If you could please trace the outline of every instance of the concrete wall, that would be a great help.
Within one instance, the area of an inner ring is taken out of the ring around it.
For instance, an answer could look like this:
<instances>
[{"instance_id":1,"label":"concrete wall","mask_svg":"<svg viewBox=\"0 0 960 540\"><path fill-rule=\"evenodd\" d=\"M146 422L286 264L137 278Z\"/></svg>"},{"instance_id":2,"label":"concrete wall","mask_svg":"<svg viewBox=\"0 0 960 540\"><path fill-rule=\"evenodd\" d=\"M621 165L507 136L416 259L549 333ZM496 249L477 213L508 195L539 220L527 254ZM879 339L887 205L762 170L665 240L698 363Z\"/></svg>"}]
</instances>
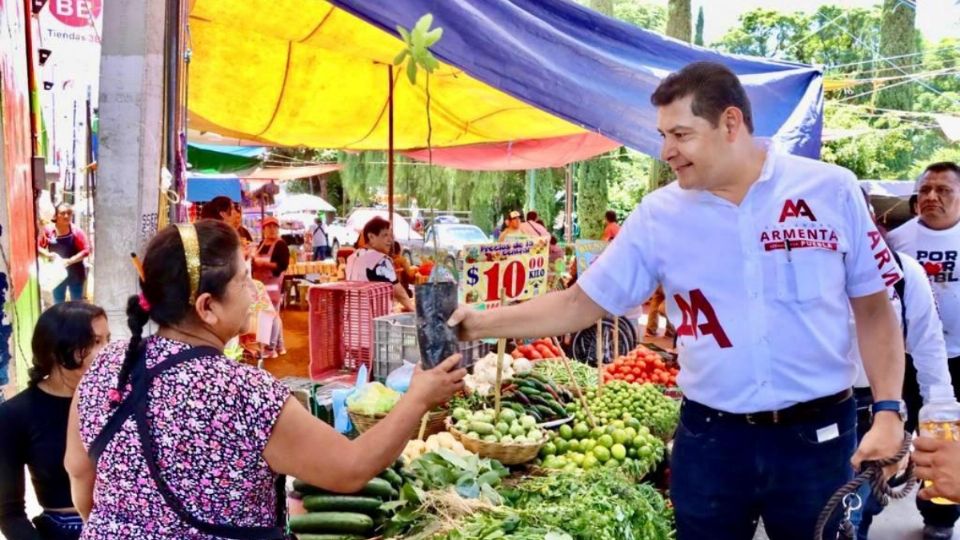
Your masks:
<instances>
[{"instance_id":1,"label":"concrete wall","mask_svg":"<svg viewBox=\"0 0 960 540\"><path fill-rule=\"evenodd\" d=\"M107 311L114 338L128 336L125 309L127 297L138 292L136 274L130 262L130 252L141 252L144 242L156 231L163 137L164 0L112 0L105 4L100 83L100 151L98 163L98 183L95 201L96 231L95 301Z\"/></svg>"}]
</instances>

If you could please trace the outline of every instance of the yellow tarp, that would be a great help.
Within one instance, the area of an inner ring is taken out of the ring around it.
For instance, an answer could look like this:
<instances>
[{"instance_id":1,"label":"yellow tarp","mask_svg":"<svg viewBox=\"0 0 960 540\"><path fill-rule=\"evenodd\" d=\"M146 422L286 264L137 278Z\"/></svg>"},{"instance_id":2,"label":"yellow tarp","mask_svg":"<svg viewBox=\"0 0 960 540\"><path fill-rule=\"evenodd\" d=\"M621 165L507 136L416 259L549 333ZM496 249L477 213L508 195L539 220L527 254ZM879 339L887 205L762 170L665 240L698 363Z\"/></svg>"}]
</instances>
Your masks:
<instances>
[{"instance_id":1,"label":"yellow tarp","mask_svg":"<svg viewBox=\"0 0 960 540\"><path fill-rule=\"evenodd\" d=\"M388 65L403 46L401 40L322 0L192 0L190 8L190 39L193 55L189 67L188 103L191 128L270 144L353 149L386 149L388 138ZM583 129L522 102L443 63L430 77L432 142L435 147L535 139L583 133ZM422 71L414 88L401 70L395 70L395 145L398 150L427 147L425 75Z\"/></svg>"}]
</instances>

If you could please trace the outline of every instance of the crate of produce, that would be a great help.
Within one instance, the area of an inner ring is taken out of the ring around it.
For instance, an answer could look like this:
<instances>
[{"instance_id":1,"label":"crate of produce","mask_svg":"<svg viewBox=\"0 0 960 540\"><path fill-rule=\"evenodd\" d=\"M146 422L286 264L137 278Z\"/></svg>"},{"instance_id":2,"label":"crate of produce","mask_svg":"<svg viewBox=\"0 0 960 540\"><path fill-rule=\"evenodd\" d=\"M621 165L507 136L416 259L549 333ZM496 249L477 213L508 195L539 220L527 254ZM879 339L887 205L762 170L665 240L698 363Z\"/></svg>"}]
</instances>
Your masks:
<instances>
[{"instance_id":1,"label":"crate of produce","mask_svg":"<svg viewBox=\"0 0 960 540\"><path fill-rule=\"evenodd\" d=\"M374 329L374 320L391 312L392 308L392 287L389 283L339 282L310 287L308 294L309 313L308 326L310 353L310 378L316 380L322 379L330 373L342 370L357 370L362 363L370 367L373 359Z\"/></svg>"},{"instance_id":2,"label":"crate of produce","mask_svg":"<svg viewBox=\"0 0 960 540\"><path fill-rule=\"evenodd\" d=\"M375 331L374 344L373 379L384 382L390 372L402 366L405 360L414 363L421 361L417 336L416 317L414 313L400 313L377 318L374 322ZM490 345L481 341L459 342L463 366L470 366L490 351Z\"/></svg>"}]
</instances>

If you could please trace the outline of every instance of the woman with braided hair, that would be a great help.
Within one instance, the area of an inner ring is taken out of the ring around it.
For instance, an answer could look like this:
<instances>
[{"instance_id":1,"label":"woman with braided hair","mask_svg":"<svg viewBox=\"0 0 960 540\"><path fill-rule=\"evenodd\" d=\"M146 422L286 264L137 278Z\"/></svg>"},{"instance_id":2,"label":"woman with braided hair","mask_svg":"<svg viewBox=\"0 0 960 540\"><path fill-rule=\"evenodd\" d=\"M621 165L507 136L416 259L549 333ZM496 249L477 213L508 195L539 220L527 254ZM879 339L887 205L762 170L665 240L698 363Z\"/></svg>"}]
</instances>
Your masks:
<instances>
[{"instance_id":1,"label":"woman with braided hair","mask_svg":"<svg viewBox=\"0 0 960 540\"><path fill-rule=\"evenodd\" d=\"M220 221L202 220L193 225L173 225L161 231L151 241L142 260L142 295L129 298L127 314L132 339L104 348L81 383L71 409L65 465L71 478L74 504L86 521L82 539L139 539L284 538L282 475L290 475L335 492L355 492L397 458L422 415L461 388L464 371L455 368L459 358L451 358L437 369L416 373L405 396L382 422L352 442L312 416L267 372L226 359L221 352L225 343L243 331L251 301L250 280L235 230ZM143 336L143 331L149 320L159 327L155 335Z\"/></svg>"}]
</instances>

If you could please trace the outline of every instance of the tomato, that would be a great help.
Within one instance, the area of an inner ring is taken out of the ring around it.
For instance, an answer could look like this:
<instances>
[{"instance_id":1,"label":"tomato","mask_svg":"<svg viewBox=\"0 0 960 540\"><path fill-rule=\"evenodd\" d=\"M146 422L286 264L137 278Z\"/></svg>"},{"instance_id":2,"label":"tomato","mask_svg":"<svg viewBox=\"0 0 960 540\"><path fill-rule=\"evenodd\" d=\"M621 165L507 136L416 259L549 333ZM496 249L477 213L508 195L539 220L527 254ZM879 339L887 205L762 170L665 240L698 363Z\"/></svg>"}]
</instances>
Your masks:
<instances>
[{"instance_id":1,"label":"tomato","mask_svg":"<svg viewBox=\"0 0 960 540\"><path fill-rule=\"evenodd\" d=\"M543 357L540 353L535 350L529 350L526 356L528 359L533 360L541 360L544 358Z\"/></svg>"},{"instance_id":2,"label":"tomato","mask_svg":"<svg viewBox=\"0 0 960 540\"><path fill-rule=\"evenodd\" d=\"M630 374L624 377L624 381L625 380L628 382L635 382L636 379L634 375Z\"/></svg>"}]
</instances>

